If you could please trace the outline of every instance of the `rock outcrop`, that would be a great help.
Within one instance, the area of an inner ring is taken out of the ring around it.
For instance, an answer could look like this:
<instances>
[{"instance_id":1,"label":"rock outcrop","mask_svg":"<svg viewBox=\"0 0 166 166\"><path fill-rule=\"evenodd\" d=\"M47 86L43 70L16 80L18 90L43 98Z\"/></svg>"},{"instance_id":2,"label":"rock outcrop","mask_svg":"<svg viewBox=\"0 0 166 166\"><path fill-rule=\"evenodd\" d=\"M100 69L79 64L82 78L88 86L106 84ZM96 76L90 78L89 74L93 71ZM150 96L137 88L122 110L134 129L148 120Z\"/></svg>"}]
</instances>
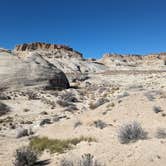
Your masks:
<instances>
[{"instance_id":1,"label":"rock outcrop","mask_svg":"<svg viewBox=\"0 0 166 166\"><path fill-rule=\"evenodd\" d=\"M81 73L88 72L99 72L107 69L106 68L104 65L96 63L92 61L91 62L84 59L83 60L83 55L77 51L76 51L73 49L64 45L51 44L36 42L37 43L33 43L27 44L17 45L13 51L14 54L21 58L27 57L27 56L29 53L36 54L36 53L41 55L45 60L51 63L61 70L66 73L70 73L83 72Z\"/></svg>"},{"instance_id":2,"label":"rock outcrop","mask_svg":"<svg viewBox=\"0 0 166 166\"><path fill-rule=\"evenodd\" d=\"M4 48L0 48L0 53L3 53L1 52L6 53L11 53L11 51Z\"/></svg>"},{"instance_id":3,"label":"rock outcrop","mask_svg":"<svg viewBox=\"0 0 166 166\"><path fill-rule=\"evenodd\" d=\"M2 53L4 52L0 53L0 89L18 89L22 88L36 86L34 87L61 88L69 88L69 83L64 73L53 65L48 62L42 58L39 54L33 54L33 57L30 52L29 55L25 58L20 59L20 58L10 53Z\"/></svg>"},{"instance_id":4,"label":"rock outcrop","mask_svg":"<svg viewBox=\"0 0 166 166\"><path fill-rule=\"evenodd\" d=\"M166 59L166 53L153 54L143 55L137 55L133 54L129 55L115 54L111 54L107 53L109 54L104 54L103 58L102 58L98 61L100 62L107 66L112 70L116 68L117 69L127 69L131 70L131 66L133 71L133 67L136 69L152 70L153 69L160 69L164 70L165 69Z\"/></svg>"},{"instance_id":5,"label":"rock outcrop","mask_svg":"<svg viewBox=\"0 0 166 166\"><path fill-rule=\"evenodd\" d=\"M166 53L151 54L145 55L129 54L130 55L126 54L128 55L118 54L112 54L106 53L108 54L104 54L102 59L108 59L108 58L112 59L116 59L126 61L131 61L146 60L153 60L157 59L166 60Z\"/></svg>"},{"instance_id":6,"label":"rock outcrop","mask_svg":"<svg viewBox=\"0 0 166 166\"><path fill-rule=\"evenodd\" d=\"M35 52L33 51L40 53L40 54L44 54L46 56L54 55L55 58L77 58L81 59L83 58L82 54L77 51L76 51L69 47L64 45L52 44L45 43L41 42L37 42L33 43L26 43L18 45L17 44L13 51L14 52L19 55L24 55L20 53L25 52L23 53L28 52Z\"/></svg>"}]
</instances>

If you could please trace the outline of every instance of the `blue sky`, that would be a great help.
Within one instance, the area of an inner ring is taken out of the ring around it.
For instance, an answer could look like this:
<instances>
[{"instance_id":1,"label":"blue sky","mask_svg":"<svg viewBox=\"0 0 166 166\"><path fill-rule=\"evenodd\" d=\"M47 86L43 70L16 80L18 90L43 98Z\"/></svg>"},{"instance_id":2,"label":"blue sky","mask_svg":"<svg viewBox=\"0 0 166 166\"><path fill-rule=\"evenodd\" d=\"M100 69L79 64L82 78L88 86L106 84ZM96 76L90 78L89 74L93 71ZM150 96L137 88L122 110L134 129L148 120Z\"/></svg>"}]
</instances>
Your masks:
<instances>
[{"instance_id":1,"label":"blue sky","mask_svg":"<svg viewBox=\"0 0 166 166\"><path fill-rule=\"evenodd\" d=\"M83 53L85 57L89 57L100 58L105 52L121 53L125 54L129 53L144 54L156 52L162 52L166 51L166 0L25 0L1 0L0 5L0 47L12 48L17 44L27 42L41 41L45 42L61 44L66 44Z\"/></svg>"}]
</instances>

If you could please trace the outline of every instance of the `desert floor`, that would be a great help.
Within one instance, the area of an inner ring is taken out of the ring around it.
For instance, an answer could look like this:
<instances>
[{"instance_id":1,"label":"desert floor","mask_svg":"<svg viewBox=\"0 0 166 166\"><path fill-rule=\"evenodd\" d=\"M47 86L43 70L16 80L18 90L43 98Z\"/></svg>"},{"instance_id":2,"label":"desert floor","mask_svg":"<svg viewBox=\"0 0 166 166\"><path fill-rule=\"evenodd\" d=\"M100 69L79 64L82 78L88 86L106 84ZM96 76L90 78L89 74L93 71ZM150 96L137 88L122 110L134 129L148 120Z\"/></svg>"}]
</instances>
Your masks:
<instances>
[{"instance_id":1,"label":"desert floor","mask_svg":"<svg viewBox=\"0 0 166 166\"><path fill-rule=\"evenodd\" d=\"M7 114L0 117L0 166L11 166L14 159L13 155L16 149L24 145L28 145L30 136L20 138L16 138L17 127L32 128L35 136L43 137L45 136L52 139L59 139L76 138L80 136L86 136L95 138L97 142L81 142L72 149L62 154L51 154L47 151L44 152L40 158L40 160L50 160L49 166L56 166L63 157L67 157L71 159L77 158L83 154L90 153L94 155L96 159L108 166L160 166L165 166L166 160L166 139L162 138L160 139L156 137L156 130L160 128L166 129L166 72L160 72L141 73L121 72L109 73L91 74L89 79L85 81L77 83L77 87L62 91L35 91L38 97L37 99L29 99L18 92L12 92L8 93L13 97L10 99L1 101L10 107L11 111ZM147 137L148 138L131 143L125 144L121 144L118 139L118 131L121 125L134 121L139 122L144 130L147 132ZM75 110L67 109L61 106L56 102L58 98L64 91L71 92L77 97L78 101L73 104L78 108ZM95 109L91 109L89 106L100 98L109 99L105 103ZM39 125L42 119L52 119L56 116L60 116L59 120L55 121L50 124ZM94 122L99 120L103 121L106 126L102 129L97 127ZM161 109L157 114L154 110L155 106ZM17 126L13 128L10 126Z\"/></svg>"}]
</instances>

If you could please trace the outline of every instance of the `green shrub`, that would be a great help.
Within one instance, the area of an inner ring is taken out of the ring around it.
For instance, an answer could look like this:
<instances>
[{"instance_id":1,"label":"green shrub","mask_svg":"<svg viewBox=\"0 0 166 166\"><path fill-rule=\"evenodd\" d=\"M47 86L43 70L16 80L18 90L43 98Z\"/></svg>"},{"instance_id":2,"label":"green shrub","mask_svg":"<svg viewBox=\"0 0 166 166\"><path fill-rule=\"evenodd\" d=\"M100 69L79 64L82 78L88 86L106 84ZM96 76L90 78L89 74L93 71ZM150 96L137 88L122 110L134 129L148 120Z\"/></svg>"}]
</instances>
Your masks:
<instances>
[{"instance_id":1,"label":"green shrub","mask_svg":"<svg viewBox=\"0 0 166 166\"><path fill-rule=\"evenodd\" d=\"M31 139L30 143L30 147L34 149L39 152L41 152L47 149L50 150L51 153L63 153L67 150L68 150L72 149L73 145L76 145L82 141L92 142L97 141L93 138L89 137L84 137L69 139L62 140L58 139L49 139L46 137L40 138L36 137L32 139Z\"/></svg>"}]
</instances>

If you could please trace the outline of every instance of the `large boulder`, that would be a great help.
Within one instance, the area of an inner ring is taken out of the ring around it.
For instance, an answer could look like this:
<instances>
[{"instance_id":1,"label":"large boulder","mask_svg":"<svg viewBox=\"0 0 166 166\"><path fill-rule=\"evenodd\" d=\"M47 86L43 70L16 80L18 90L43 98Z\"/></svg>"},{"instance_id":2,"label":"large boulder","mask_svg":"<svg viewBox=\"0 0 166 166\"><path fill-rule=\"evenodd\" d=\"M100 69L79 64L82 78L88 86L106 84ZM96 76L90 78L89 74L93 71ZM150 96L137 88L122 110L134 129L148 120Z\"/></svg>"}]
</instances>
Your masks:
<instances>
[{"instance_id":1,"label":"large boulder","mask_svg":"<svg viewBox=\"0 0 166 166\"><path fill-rule=\"evenodd\" d=\"M10 53L6 52L0 52L0 89L15 89L34 86L37 87L58 88L69 88L69 83L64 73L56 67L48 62L44 59L38 54L33 54L29 53L29 55L24 58L20 58Z\"/></svg>"}]
</instances>

